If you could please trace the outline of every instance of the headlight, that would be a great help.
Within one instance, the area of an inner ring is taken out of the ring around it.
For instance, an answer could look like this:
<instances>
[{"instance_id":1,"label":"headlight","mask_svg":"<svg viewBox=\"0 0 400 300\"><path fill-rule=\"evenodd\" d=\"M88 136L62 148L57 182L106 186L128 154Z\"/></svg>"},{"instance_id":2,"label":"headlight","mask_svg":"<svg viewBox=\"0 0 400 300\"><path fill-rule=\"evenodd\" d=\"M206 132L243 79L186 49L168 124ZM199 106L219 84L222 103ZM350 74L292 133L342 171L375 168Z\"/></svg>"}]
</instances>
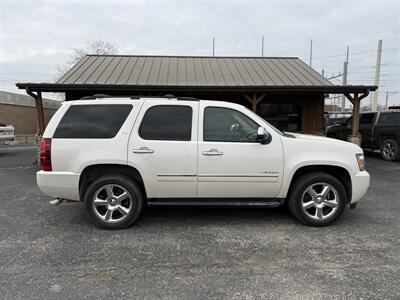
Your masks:
<instances>
[{"instance_id":1,"label":"headlight","mask_svg":"<svg viewBox=\"0 0 400 300\"><path fill-rule=\"evenodd\" d=\"M365 171L365 163L364 154L356 154L356 157L357 161L360 171Z\"/></svg>"}]
</instances>

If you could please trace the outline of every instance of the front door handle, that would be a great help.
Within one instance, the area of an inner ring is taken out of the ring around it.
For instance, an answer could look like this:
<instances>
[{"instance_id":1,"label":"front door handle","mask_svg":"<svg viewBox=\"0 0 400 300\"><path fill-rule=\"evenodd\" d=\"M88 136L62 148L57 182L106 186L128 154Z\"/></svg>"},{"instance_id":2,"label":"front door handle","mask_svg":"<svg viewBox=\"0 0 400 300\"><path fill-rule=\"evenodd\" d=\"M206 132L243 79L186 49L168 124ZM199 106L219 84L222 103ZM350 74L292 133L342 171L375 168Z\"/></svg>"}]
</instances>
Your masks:
<instances>
[{"instance_id":1,"label":"front door handle","mask_svg":"<svg viewBox=\"0 0 400 300\"><path fill-rule=\"evenodd\" d=\"M223 155L223 152L222 152L217 149L211 149L207 151L203 151L202 154L206 156L219 156Z\"/></svg>"},{"instance_id":2,"label":"front door handle","mask_svg":"<svg viewBox=\"0 0 400 300\"><path fill-rule=\"evenodd\" d=\"M154 153L154 150L147 147L141 147L138 149L133 149L133 153L138 153L142 154L147 153Z\"/></svg>"}]
</instances>

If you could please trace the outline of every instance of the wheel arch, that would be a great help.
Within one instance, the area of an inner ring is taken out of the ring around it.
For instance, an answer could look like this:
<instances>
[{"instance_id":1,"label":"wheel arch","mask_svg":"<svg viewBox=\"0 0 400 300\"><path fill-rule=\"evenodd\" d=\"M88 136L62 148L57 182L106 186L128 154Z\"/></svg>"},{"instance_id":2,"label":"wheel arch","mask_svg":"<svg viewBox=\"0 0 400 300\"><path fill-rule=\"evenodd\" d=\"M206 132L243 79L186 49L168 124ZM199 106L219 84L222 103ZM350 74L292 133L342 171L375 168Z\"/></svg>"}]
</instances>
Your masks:
<instances>
[{"instance_id":1,"label":"wheel arch","mask_svg":"<svg viewBox=\"0 0 400 300\"><path fill-rule=\"evenodd\" d=\"M333 176L340 181L343 185L346 191L347 198L347 202L350 203L352 196L352 185L350 173L344 167L333 165L327 165L320 164L316 165L308 165L299 167L294 173L290 181L290 184L286 196L288 196L293 188L294 184L299 177L305 174L313 172L319 172L326 173Z\"/></svg>"},{"instance_id":2,"label":"wheel arch","mask_svg":"<svg viewBox=\"0 0 400 300\"><path fill-rule=\"evenodd\" d=\"M146 199L146 191L142 175L140 173L137 169L133 167L128 165L112 164L96 164L94 165L86 166L82 172L79 179L79 196L81 201L83 201L85 192L88 187L94 180L103 175L110 174L117 174L124 175L130 178L138 183L143 193L143 195Z\"/></svg>"}]
</instances>

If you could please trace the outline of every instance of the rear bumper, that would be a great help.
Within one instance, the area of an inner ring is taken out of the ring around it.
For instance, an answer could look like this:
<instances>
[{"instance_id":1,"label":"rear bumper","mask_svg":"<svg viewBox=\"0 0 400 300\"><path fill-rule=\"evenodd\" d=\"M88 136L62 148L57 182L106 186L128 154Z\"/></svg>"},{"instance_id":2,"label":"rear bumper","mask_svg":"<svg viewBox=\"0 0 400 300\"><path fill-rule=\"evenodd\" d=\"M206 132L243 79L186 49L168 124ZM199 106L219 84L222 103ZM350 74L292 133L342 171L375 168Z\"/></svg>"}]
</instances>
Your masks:
<instances>
[{"instance_id":1,"label":"rear bumper","mask_svg":"<svg viewBox=\"0 0 400 300\"><path fill-rule=\"evenodd\" d=\"M357 174L353 176L352 181L352 198L350 203L355 203L359 201L366 193L370 184L370 176L368 172L366 171L355 173Z\"/></svg>"},{"instance_id":2,"label":"rear bumper","mask_svg":"<svg viewBox=\"0 0 400 300\"><path fill-rule=\"evenodd\" d=\"M79 201L79 182L80 174L76 173L68 172L40 171L39 171L36 176L37 178L37 184L40 190L45 194L51 197L58 198L66 199L68 200Z\"/></svg>"}]
</instances>

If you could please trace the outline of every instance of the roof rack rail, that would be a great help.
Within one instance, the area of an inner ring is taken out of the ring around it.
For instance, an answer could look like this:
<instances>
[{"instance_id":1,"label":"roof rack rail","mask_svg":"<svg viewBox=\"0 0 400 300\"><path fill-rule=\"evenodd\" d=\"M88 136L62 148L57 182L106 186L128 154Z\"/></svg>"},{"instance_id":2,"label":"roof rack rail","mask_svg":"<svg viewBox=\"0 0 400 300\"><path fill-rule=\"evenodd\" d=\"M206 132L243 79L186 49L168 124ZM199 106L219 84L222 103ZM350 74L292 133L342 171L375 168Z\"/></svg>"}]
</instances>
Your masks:
<instances>
[{"instance_id":1,"label":"roof rack rail","mask_svg":"<svg viewBox=\"0 0 400 300\"><path fill-rule=\"evenodd\" d=\"M185 96L181 97L177 97L177 100L188 101L199 101L199 99L194 97L188 97Z\"/></svg>"},{"instance_id":2,"label":"roof rack rail","mask_svg":"<svg viewBox=\"0 0 400 300\"><path fill-rule=\"evenodd\" d=\"M80 98L80 100L92 100L100 98L106 98L111 97L111 96L104 94L95 94L91 96L85 96Z\"/></svg>"}]
</instances>

